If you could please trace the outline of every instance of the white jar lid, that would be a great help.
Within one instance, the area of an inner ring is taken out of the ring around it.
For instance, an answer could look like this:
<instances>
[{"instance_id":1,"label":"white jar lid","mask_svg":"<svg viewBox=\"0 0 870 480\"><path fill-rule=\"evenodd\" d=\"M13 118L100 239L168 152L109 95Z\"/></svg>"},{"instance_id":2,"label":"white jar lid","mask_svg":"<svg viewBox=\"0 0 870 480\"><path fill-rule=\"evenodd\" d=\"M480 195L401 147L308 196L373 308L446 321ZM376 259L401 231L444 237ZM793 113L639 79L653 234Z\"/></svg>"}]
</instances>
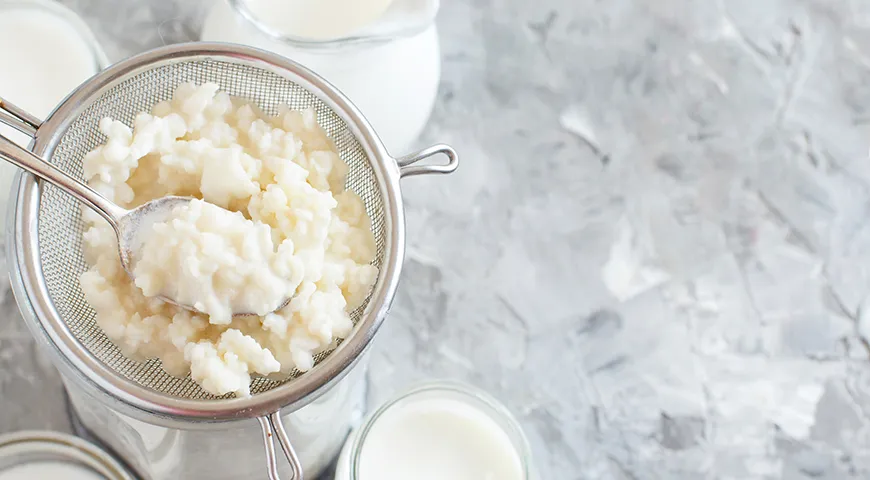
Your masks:
<instances>
[{"instance_id":1,"label":"white jar lid","mask_svg":"<svg viewBox=\"0 0 870 480\"><path fill-rule=\"evenodd\" d=\"M94 445L74 436L48 431L23 431L0 436L0 480L23 480L43 478L57 478L67 480L135 480L135 476L106 452Z\"/></svg>"}]
</instances>

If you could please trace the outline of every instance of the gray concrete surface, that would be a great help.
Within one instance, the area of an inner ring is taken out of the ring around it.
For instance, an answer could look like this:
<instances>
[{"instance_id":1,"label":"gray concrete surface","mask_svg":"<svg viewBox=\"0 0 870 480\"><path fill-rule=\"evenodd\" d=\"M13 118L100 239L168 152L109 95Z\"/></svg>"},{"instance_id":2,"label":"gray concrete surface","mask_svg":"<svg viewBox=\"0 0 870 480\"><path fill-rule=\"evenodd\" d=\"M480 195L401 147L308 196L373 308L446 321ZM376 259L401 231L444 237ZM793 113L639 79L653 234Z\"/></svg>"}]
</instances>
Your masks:
<instances>
[{"instance_id":1,"label":"gray concrete surface","mask_svg":"<svg viewBox=\"0 0 870 480\"><path fill-rule=\"evenodd\" d=\"M870 161L870 2L863 0L474 0L445 2L439 19L445 60L439 102L422 142L448 141L462 153L464 164L453 178L407 179L408 253L402 285L391 318L376 343L371 375L373 401L381 401L411 381L447 376L474 382L503 400L525 426L543 479L870 479L870 367L865 333L870 334ZM0 432L26 428L66 429L57 375L36 353L7 293L0 323ZM173 41L196 38L198 2L70 0L94 28L113 59Z\"/></svg>"}]
</instances>

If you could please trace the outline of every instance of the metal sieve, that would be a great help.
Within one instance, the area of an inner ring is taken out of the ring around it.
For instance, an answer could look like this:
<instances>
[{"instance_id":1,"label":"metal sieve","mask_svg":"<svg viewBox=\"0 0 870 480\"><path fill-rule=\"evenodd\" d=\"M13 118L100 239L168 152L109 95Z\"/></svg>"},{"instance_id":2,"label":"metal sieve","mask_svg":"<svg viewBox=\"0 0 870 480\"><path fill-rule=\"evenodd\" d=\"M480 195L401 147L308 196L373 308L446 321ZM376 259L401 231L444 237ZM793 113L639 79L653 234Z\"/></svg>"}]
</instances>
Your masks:
<instances>
[{"instance_id":1,"label":"metal sieve","mask_svg":"<svg viewBox=\"0 0 870 480\"><path fill-rule=\"evenodd\" d=\"M84 377L94 387L117 399L123 409L204 427L240 419L258 419L263 430L270 478L277 479L277 462L272 437L277 436L298 480L302 478L301 468L280 419L280 410L293 411L312 401L346 374L367 348L388 311L397 286L404 250L404 217L399 181L400 177L431 173L451 173L458 165L457 155L448 145L437 145L398 159L391 157L361 113L334 87L309 70L281 56L237 45L194 43L164 47L125 60L96 75L66 98L44 122L0 99L0 120L34 137L32 151L75 178L82 178L83 155L105 141L97 123L106 115L131 125L136 114L150 110L156 102L170 99L179 84L213 82L229 94L252 101L270 115L282 104L294 109L314 108L319 122L337 146L340 156L349 166L346 187L362 197L378 247L374 263L381 271L369 298L351 315L355 325L353 333L333 350L319 354L314 368L303 374L295 372L282 382L260 378L253 381L251 398L212 397L189 378L176 378L164 372L158 361L139 362L126 358L95 323L95 314L85 300L77 278L89 267L83 259L81 207L75 199L29 174L23 174L15 185L16 210L10 213L9 257L19 279L16 299L35 311L39 327L59 352L67 372ZM446 155L448 163L438 165L412 165L438 153Z\"/></svg>"}]
</instances>

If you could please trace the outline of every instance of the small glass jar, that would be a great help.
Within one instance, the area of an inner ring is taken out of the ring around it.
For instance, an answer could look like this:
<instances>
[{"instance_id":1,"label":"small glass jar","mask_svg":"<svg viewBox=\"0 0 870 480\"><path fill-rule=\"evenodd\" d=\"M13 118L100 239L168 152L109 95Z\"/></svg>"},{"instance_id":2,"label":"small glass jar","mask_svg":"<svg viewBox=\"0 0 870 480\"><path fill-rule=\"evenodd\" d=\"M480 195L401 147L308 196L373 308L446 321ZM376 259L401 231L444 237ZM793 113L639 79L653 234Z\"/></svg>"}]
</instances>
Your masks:
<instances>
[{"instance_id":1,"label":"small glass jar","mask_svg":"<svg viewBox=\"0 0 870 480\"><path fill-rule=\"evenodd\" d=\"M216 0L207 12L200 38L204 41L217 41L249 45L279 54L298 62L313 70L338 88L356 105L371 124L392 155L406 154L413 146L429 118L436 98L441 72L441 58L438 33L433 20L438 9L438 0L394 0L380 20L344 37L331 39L305 39L284 34L260 17L266 14L265 10L249 8L249 0Z\"/></svg>"},{"instance_id":2,"label":"small glass jar","mask_svg":"<svg viewBox=\"0 0 870 480\"><path fill-rule=\"evenodd\" d=\"M52 478L70 480L134 480L133 474L107 453L96 446L81 439L69 435L46 431L21 431L14 433L0 435L0 480L28 480Z\"/></svg>"},{"instance_id":3,"label":"small glass jar","mask_svg":"<svg viewBox=\"0 0 870 480\"><path fill-rule=\"evenodd\" d=\"M0 98L13 104L41 118L45 118L60 102L80 84L109 64L108 59L84 21L73 11L57 2L49 0L11 0L0 2L0 64L4 65L0 71ZM7 162L0 160L0 224L4 221L11 183L18 169ZM4 125L0 125L0 134L24 147L30 142L31 137Z\"/></svg>"},{"instance_id":4,"label":"small glass jar","mask_svg":"<svg viewBox=\"0 0 870 480\"><path fill-rule=\"evenodd\" d=\"M524 480L533 480L537 479L528 442L517 421L508 410L495 399L485 392L472 386L450 381L438 381L423 384L415 387L389 401L369 416L361 426L350 436L341 453L336 470L335 480L370 480L375 477L375 473L362 474L365 470L363 458L378 426L395 412L427 402L435 406L439 402L448 402L461 407L462 411L458 412L459 416L479 416L478 420L489 424L484 427L498 430L499 442L506 440L505 451L510 450L510 462L516 462L515 477ZM468 427L472 430L481 425Z\"/></svg>"}]
</instances>

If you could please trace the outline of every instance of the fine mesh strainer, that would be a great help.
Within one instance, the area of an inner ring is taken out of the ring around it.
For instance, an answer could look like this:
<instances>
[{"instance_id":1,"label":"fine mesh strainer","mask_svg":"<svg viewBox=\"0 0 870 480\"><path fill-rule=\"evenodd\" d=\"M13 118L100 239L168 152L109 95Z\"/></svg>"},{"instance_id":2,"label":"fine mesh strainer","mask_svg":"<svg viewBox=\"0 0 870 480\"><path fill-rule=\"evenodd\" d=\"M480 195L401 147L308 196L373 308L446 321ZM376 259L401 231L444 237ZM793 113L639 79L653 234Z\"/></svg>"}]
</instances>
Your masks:
<instances>
[{"instance_id":1,"label":"fine mesh strainer","mask_svg":"<svg viewBox=\"0 0 870 480\"><path fill-rule=\"evenodd\" d=\"M296 410L313 400L345 375L366 349L388 311L396 289L404 250L404 215L398 180L403 176L454 171L458 163L456 153L447 145L437 145L398 159L390 157L364 117L340 92L307 69L282 57L236 45L195 43L165 47L133 57L101 72L70 95L44 122L0 99L0 120L34 137L32 151L59 168L81 180L83 155L105 141L97 125L107 115L131 125L136 114L150 110L156 102L170 99L179 84L213 82L229 94L252 101L270 115L285 103L294 109L314 107L320 124L334 141L349 170L346 186L363 198L377 244L375 264L381 272L369 297L352 315L355 326L353 333L333 350L319 355L315 367L302 375L298 371L282 382L259 378L252 383L251 398L212 397L189 378L170 377L156 361L141 363L126 358L95 324L94 313L85 300L77 278L88 268L82 256L81 235L84 227L78 202L57 188L26 174L19 178L13 195L15 211L10 213L8 248L18 303L34 310L39 328L59 352L66 370L81 376L129 410L203 426L247 418L257 418L264 429L270 478L278 478L272 437L276 435L298 478L302 476L301 468L280 420L280 410ZM411 165L441 152L449 161L440 165Z\"/></svg>"}]
</instances>

